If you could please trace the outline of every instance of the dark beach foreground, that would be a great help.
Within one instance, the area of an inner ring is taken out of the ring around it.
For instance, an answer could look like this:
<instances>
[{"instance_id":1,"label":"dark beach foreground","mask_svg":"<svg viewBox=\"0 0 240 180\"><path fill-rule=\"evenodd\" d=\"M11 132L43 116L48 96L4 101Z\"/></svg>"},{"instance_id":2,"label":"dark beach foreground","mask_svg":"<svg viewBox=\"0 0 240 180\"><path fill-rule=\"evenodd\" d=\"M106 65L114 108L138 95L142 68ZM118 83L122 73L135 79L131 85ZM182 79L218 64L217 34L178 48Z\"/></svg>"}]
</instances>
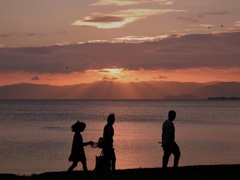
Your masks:
<instances>
[{"instance_id":1,"label":"dark beach foreground","mask_svg":"<svg viewBox=\"0 0 240 180\"><path fill-rule=\"evenodd\" d=\"M88 180L93 180L97 179L103 180L107 179L120 180L132 180L134 179L139 180L143 179L144 180L153 180L157 179L162 180L240 180L240 164L236 165L211 165L195 166L191 166L179 167L179 171L176 172L171 168L168 169L170 170L166 173L163 172L161 168L143 168L131 169L117 170L116 173L109 177L97 176L100 178L97 178L95 171L89 171L89 176ZM0 179L3 180L84 180L86 179L82 171L73 171L70 178L66 178L65 172L48 172L40 174L36 174L28 176L19 175L11 174L0 174Z\"/></svg>"}]
</instances>

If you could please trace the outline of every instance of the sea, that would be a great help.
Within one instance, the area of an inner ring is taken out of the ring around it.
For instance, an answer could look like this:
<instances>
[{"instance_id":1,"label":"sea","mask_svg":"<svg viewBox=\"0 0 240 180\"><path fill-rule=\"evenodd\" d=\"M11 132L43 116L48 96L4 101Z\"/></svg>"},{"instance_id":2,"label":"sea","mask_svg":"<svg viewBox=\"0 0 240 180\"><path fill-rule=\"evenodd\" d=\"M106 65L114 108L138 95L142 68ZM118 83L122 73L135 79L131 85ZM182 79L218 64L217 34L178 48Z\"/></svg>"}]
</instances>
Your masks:
<instances>
[{"instance_id":1,"label":"sea","mask_svg":"<svg viewBox=\"0 0 240 180\"><path fill-rule=\"evenodd\" d=\"M167 119L168 110L175 110L177 114L176 118L174 122L175 128L175 139L180 148L181 154L179 166L211 165L228 164L240 164L240 100L212 99L214 100L0 100L0 173L11 173L21 175L27 175L38 174L46 172L66 171L71 164L68 160L71 150L72 142L74 133L71 130L71 125L79 121L86 123L86 129L82 134L84 142L91 141L96 142L102 135L104 126L107 122L107 117L110 113L114 113L116 118L114 125L114 146L117 160L115 169L149 168L156 168L161 167L163 151L161 145L162 122ZM96 158L101 152L101 148L93 148L89 146L84 147L87 159L87 165L89 170L94 170ZM80 162L74 170L81 171L82 166ZM173 164L173 156L171 156L168 165L170 168Z\"/></svg>"}]
</instances>

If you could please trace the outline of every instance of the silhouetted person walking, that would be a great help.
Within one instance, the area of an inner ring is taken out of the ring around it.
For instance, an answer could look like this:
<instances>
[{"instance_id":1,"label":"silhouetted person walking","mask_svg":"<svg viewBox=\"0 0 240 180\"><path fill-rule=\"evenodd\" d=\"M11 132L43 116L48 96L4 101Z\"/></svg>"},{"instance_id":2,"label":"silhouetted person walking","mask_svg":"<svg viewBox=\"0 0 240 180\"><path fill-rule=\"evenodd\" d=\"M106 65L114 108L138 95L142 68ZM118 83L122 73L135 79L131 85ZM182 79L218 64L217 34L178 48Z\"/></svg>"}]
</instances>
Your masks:
<instances>
[{"instance_id":1,"label":"silhouetted person walking","mask_svg":"<svg viewBox=\"0 0 240 180\"><path fill-rule=\"evenodd\" d=\"M113 146L113 142L114 130L113 125L115 121L115 113L114 115L113 113L109 115L107 119L107 123L104 127L103 134L103 138L104 144L103 142L103 147L102 151L104 156L109 162L110 167L112 172L115 172L116 160L115 152Z\"/></svg>"},{"instance_id":2,"label":"silhouetted person walking","mask_svg":"<svg viewBox=\"0 0 240 180\"><path fill-rule=\"evenodd\" d=\"M88 170L86 160L87 162L84 149L84 146L88 145L92 145L94 143L91 141L87 142L83 142L83 139L81 133L82 132L85 130L86 124L83 122L81 122L77 121L76 123L72 125L72 131L75 132L72 144L71 155L70 153L69 160L70 162L74 162L72 164L67 171L67 175L71 175L70 174L77 165L79 161L80 162L82 163L83 170L86 176L88 176Z\"/></svg>"},{"instance_id":3,"label":"silhouetted person walking","mask_svg":"<svg viewBox=\"0 0 240 180\"><path fill-rule=\"evenodd\" d=\"M175 141L175 128L173 122L175 120L176 116L176 112L172 110L170 110L168 114L168 119L164 121L163 125L162 126L162 146L164 153L162 161L162 165L163 171L166 171L169 159L171 154L175 155L174 156L174 169L177 170L180 157L181 154L180 151L179 147Z\"/></svg>"}]
</instances>

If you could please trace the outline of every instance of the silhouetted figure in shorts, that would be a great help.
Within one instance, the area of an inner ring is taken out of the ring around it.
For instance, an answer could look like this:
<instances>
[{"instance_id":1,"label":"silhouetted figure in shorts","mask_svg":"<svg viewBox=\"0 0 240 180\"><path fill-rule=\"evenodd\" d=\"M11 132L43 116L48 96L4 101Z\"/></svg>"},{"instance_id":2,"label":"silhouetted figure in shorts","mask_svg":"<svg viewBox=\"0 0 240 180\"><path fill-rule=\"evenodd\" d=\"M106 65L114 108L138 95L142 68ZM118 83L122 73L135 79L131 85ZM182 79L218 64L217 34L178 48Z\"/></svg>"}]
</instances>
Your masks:
<instances>
[{"instance_id":1,"label":"silhouetted figure in shorts","mask_svg":"<svg viewBox=\"0 0 240 180\"><path fill-rule=\"evenodd\" d=\"M164 121L163 125L162 126L162 147L164 152L162 161L162 165L163 171L166 171L169 159L171 154L175 155L174 156L174 169L177 170L180 157L181 154L180 151L179 147L175 141L175 128L173 122L175 120L176 116L176 112L172 110L170 110L168 114L168 119Z\"/></svg>"}]
</instances>

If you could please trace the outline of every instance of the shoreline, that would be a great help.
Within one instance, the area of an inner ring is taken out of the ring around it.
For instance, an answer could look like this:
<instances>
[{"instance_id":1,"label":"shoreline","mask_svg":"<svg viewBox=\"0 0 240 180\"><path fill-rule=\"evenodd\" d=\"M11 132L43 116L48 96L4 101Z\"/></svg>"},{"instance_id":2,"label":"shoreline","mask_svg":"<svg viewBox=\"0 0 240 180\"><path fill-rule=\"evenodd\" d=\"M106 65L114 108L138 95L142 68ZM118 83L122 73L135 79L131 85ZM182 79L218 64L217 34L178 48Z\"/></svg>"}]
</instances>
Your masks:
<instances>
[{"instance_id":1,"label":"shoreline","mask_svg":"<svg viewBox=\"0 0 240 180\"><path fill-rule=\"evenodd\" d=\"M171 180L175 179L182 180L214 180L212 179L221 180L240 180L240 164L233 164L229 165L222 164L224 165L204 165L186 166L180 167L178 172L173 171L173 167L169 167L167 173L164 173L160 167L154 168L144 168L126 169L122 169L116 170L116 172L110 179L120 180L145 179L149 180L158 179L164 179ZM58 172L47 172L39 174L27 175L28 176L23 175L9 174L0 173L0 179L3 180L67 180L66 176L65 171L60 171ZM85 179L83 171L73 171L71 174L71 180L80 179ZM89 171L89 176L88 180L96 180L96 173L92 170ZM109 179L105 177L101 179Z\"/></svg>"}]
</instances>

